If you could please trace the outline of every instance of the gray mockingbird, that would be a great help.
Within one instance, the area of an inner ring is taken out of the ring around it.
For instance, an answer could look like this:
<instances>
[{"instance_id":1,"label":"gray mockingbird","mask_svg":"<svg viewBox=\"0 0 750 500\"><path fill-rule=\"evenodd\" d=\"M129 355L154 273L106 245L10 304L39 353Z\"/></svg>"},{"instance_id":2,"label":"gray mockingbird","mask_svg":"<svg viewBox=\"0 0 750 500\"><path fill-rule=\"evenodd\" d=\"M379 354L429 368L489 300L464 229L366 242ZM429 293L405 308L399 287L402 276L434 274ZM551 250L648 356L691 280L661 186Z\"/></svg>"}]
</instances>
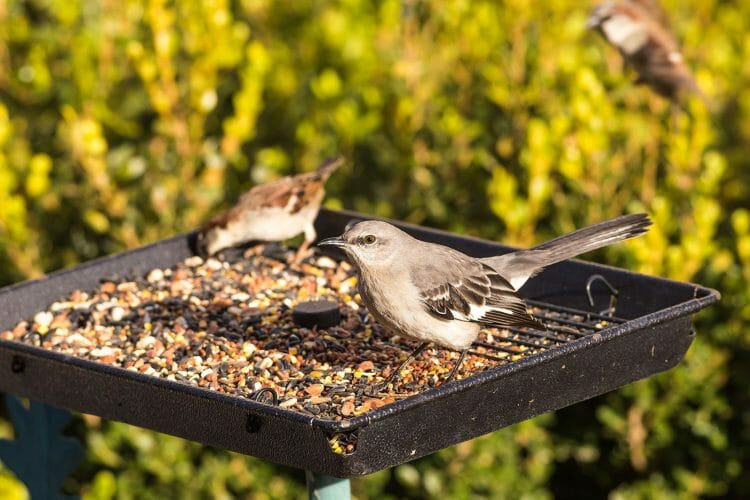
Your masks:
<instances>
[{"instance_id":1,"label":"gray mockingbird","mask_svg":"<svg viewBox=\"0 0 750 500\"><path fill-rule=\"evenodd\" d=\"M516 293L528 280L547 266L573 257L644 233L652 222L645 213L623 216L580 229L529 249L486 258L473 258L446 246L418 240L390 224L380 221L362 221L347 229L342 236L322 240L317 245L338 247L343 250L359 274L358 288L363 301L374 318L392 332L422 343L380 387L385 387L431 342L461 352L459 359L446 381L450 381L458 370L469 347L477 337L482 326L505 327L524 327L546 330L544 326L529 313L526 302Z\"/></svg>"}]
</instances>

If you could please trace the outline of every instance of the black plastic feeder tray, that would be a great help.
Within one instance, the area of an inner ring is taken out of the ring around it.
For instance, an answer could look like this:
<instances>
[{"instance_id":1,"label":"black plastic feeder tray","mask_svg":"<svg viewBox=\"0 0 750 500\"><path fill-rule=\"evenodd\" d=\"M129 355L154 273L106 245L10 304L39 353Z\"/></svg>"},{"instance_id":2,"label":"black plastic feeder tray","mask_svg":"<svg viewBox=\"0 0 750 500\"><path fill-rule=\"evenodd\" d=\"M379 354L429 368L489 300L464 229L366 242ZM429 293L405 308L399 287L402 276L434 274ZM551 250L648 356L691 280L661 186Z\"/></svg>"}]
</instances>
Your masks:
<instances>
[{"instance_id":1,"label":"black plastic feeder tray","mask_svg":"<svg viewBox=\"0 0 750 500\"><path fill-rule=\"evenodd\" d=\"M0 391L194 440L314 472L339 477L353 477L385 469L540 414L579 402L673 367L681 360L693 340L691 315L719 299L719 292L696 285L646 276L614 268L578 261L568 261L552 266L525 286L521 293L545 315L552 315L554 326L547 333L517 331L510 343L533 349L530 355L349 419L337 421L316 418L271 404L275 395L258 402L66 355L14 341L0 341ZM96 288L104 276L143 274L156 267L168 267L191 255L191 233L99 260L0 290L0 331L8 329L73 291ZM404 224L397 224L418 238L448 245L471 255L486 256L513 250L498 244ZM368 217L361 214L323 210L317 220L319 238L340 235L349 221ZM333 436L356 442L356 449L347 455L334 452L329 441ZM578 312L582 320L568 324L554 320L555 312ZM617 290L616 317L604 310L612 296L607 283ZM487 357L508 347L477 346ZM586 286L596 305L592 308Z\"/></svg>"}]
</instances>

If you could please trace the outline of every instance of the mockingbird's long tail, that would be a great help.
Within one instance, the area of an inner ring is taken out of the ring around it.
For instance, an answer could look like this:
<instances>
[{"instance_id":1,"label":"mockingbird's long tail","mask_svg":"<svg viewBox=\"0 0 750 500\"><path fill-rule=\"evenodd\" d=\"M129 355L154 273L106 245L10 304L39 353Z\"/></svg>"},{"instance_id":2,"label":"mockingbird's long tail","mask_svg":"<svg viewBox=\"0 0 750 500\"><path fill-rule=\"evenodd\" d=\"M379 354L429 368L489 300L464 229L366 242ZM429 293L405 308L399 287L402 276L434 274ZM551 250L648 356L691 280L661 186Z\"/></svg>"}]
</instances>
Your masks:
<instances>
[{"instance_id":1,"label":"mockingbird's long tail","mask_svg":"<svg viewBox=\"0 0 750 500\"><path fill-rule=\"evenodd\" d=\"M530 278L547 266L605 246L637 236L646 232L648 228L652 223L647 214L633 214L615 218L574 231L541 244L528 250L523 250L499 256L480 259L509 281L516 291Z\"/></svg>"}]
</instances>

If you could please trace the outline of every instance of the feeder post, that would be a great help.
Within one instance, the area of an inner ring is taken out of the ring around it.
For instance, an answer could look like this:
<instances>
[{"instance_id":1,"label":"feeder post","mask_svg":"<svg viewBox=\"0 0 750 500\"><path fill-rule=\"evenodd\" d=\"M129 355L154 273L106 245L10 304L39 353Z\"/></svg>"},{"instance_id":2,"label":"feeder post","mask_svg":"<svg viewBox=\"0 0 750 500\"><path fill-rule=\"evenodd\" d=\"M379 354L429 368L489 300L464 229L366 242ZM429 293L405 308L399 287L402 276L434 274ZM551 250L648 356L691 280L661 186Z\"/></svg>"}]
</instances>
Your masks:
<instances>
[{"instance_id":1,"label":"feeder post","mask_svg":"<svg viewBox=\"0 0 750 500\"><path fill-rule=\"evenodd\" d=\"M309 500L347 500L351 498L350 479L343 479L325 475L313 473L312 471L306 470L306 478Z\"/></svg>"},{"instance_id":2,"label":"feeder post","mask_svg":"<svg viewBox=\"0 0 750 500\"><path fill-rule=\"evenodd\" d=\"M77 439L65 436L62 432L73 416L68 410L30 400L27 408L18 397L5 395L6 406L14 429L15 439L0 439L0 459L6 467L14 473L17 479L25 485L31 499L63 498L59 492L66 477L78 466L84 455L83 447ZM0 393L0 404L3 398Z\"/></svg>"}]
</instances>

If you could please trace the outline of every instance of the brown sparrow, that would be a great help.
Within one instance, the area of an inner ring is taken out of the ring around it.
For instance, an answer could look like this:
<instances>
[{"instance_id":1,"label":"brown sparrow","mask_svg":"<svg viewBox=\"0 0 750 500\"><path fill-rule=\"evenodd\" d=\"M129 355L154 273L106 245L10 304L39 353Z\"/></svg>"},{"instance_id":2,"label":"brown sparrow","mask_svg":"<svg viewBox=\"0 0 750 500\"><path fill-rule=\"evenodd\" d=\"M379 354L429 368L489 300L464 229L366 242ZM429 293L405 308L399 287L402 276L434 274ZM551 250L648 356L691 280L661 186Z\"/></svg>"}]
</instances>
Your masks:
<instances>
[{"instance_id":1,"label":"brown sparrow","mask_svg":"<svg viewBox=\"0 0 750 500\"><path fill-rule=\"evenodd\" d=\"M316 237L314 223L324 196L324 185L330 176L344 161L342 157L337 157L323 163L316 171L283 178L253 187L242 196L234 207L212 218L200 230L197 237L197 252L205 257L213 255L226 248L253 240L264 241L283 241L304 232L305 238L294 259L294 263L299 263L305 255L310 244Z\"/></svg>"},{"instance_id":2,"label":"brown sparrow","mask_svg":"<svg viewBox=\"0 0 750 500\"><path fill-rule=\"evenodd\" d=\"M688 94L693 93L703 96L682 56L678 44L671 31L665 13L655 0L622 0L620 1L606 1L594 7L588 19L587 26L598 31L613 45L619 50L625 60L638 74L637 83L644 83L661 95L677 102Z\"/></svg>"}]
</instances>

